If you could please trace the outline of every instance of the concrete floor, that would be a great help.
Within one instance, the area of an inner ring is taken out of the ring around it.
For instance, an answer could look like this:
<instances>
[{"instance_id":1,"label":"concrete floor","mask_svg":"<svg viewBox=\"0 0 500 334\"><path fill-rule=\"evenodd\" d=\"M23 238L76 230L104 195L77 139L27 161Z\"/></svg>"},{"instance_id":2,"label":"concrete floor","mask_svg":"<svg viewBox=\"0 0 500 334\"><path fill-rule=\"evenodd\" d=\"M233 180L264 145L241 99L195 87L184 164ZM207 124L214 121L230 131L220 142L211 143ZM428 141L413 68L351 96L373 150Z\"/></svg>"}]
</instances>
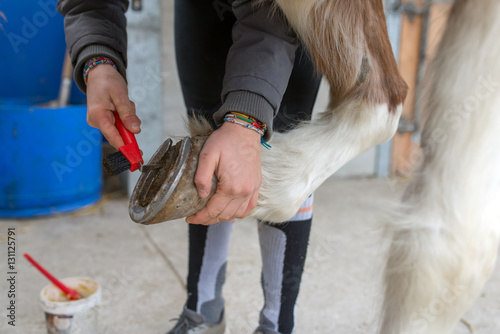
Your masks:
<instances>
[{"instance_id":1,"label":"concrete floor","mask_svg":"<svg viewBox=\"0 0 500 334\"><path fill-rule=\"evenodd\" d=\"M182 220L150 226L137 225L129 219L126 199L104 199L97 205L74 214L51 218L17 221L0 220L0 267L6 272L6 232L8 227L16 227L18 275L17 322L15 328L8 326L5 314L7 281L0 279L0 333L38 334L45 333L43 314L38 304L39 291L48 283L21 255L26 251L58 277L87 276L99 281L103 289L103 306L100 312L100 334L163 334L175 323L169 320L177 317L185 301L184 279L187 273L187 228ZM380 230L380 212L377 207L400 196L401 188L393 189L392 183L381 179L347 179L331 178L316 192L314 220L308 257L296 313L297 333L333 333L340 334L375 333L379 318L378 305L381 293L379 284L383 265L383 253L387 243ZM260 271L260 257L255 222L248 220L236 222L229 258L227 283L224 289L228 323L231 334L248 334L255 328L262 301L259 279ZM464 318L473 325L476 334L492 334L500 332L500 267L497 268L481 296ZM470 333L466 326L460 323L454 334Z\"/></svg>"}]
</instances>

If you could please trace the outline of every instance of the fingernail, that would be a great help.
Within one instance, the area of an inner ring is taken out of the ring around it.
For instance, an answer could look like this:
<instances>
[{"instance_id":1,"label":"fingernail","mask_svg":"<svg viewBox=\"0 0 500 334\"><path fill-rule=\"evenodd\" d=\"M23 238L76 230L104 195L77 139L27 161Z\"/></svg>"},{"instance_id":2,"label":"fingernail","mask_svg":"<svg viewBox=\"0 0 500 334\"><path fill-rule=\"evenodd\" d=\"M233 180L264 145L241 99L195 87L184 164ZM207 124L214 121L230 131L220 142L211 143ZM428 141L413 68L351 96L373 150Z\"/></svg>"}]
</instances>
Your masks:
<instances>
[{"instance_id":1,"label":"fingernail","mask_svg":"<svg viewBox=\"0 0 500 334\"><path fill-rule=\"evenodd\" d=\"M190 223L190 218L187 218L185 219L186 223Z\"/></svg>"},{"instance_id":2,"label":"fingernail","mask_svg":"<svg viewBox=\"0 0 500 334\"><path fill-rule=\"evenodd\" d=\"M204 198L208 196L208 192L205 190L200 190L199 194L201 198Z\"/></svg>"},{"instance_id":3,"label":"fingernail","mask_svg":"<svg viewBox=\"0 0 500 334\"><path fill-rule=\"evenodd\" d=\"M140 132L141 128L140 130L140 125L137 123L132 123L130 126L133 131L136 132Z\"/></svg>"}]
</instances>

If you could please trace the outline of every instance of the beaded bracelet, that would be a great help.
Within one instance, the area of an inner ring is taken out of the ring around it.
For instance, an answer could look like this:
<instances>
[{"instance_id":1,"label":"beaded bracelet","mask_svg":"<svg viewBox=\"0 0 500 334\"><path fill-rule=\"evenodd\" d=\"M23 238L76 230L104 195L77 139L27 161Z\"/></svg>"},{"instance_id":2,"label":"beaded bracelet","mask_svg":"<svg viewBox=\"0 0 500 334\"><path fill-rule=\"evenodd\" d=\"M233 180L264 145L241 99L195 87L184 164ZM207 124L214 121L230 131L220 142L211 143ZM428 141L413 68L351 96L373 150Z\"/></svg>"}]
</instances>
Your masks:
<instances>
[{"instance_id":1,"label":"beaded bracelet","mask_svg":"<svg viewBox=\"0 0 500 334\"><path fill-rule=\"evenodd\" d=\"M83 79L85 83L86 85L89 71L93 68L100 64L109 64L116 70L117 68L113 61L109 58L102 56L98 56L100 57L89 58L91 59L87 60L84 66L83 73Z\"/></svg>"},{"instance_id":2,"label":"beaded bracelet","mask_svg":"<svg viewBox=\"0 0 500 334\"><path fill-rule=\"evenodd\" d=\"M272 147L264 141L263 136L267 128L266 124L261 122L250 116L236 112L232 112L225 115L224 121L240 125L253 130L257 132L261 137L261 143L265 148L269 149Z\"/></svg>"},{"instance_id":3,"label":"beaded bracelet","mask_svg":"<svg viewBox=\"0 0 500 334\"><path fill-rule=\"evenodd\" d=\"M263 135L266 129L267 129L267 125L266 124L261 122L250 116L236 112L232 112L225 115L224 121L228 121L233 123L237 123L244 126L248 128L250 128L256 131L260 134Z\"/></svg>"},{"instance_id":4,"label":"beaded bracelet","mask_svg":"<svg viewBox=\"0 0 500 334\"><path fill-rule=\"evenodd\" d=\"M225 116L224 121L240 125L253 130L257 132L259 135L263 136L264 132L259 128L248 123L246 123L237 119L237 118L230 117L226 117Z\"/></svg>"}]
</instances>

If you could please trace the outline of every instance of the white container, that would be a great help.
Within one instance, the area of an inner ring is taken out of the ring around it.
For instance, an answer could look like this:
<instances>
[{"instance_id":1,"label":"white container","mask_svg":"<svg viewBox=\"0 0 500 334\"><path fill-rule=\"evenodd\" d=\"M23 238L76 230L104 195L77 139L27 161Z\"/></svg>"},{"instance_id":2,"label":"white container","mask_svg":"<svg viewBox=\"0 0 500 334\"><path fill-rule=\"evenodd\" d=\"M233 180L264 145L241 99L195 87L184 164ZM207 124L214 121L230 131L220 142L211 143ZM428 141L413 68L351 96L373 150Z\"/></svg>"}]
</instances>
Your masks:
<instances>
[{"instance_id":1,"label":"white container","mask_svg":"<svg viewBox=\"0 0 500 334\"><path fill-rule=\"evenodd\" d=\"M46 318L47 330L49 334L94 334L98 333L97 326L97 319L98 307L101 303L101 289L98 283L88 278L76 277L61 280L67 287L77 290L83 298L77 300L69 301L64 293L53 284L48 285L41 290L40 297L40 302Z\"/></svg>"}]
</instances>

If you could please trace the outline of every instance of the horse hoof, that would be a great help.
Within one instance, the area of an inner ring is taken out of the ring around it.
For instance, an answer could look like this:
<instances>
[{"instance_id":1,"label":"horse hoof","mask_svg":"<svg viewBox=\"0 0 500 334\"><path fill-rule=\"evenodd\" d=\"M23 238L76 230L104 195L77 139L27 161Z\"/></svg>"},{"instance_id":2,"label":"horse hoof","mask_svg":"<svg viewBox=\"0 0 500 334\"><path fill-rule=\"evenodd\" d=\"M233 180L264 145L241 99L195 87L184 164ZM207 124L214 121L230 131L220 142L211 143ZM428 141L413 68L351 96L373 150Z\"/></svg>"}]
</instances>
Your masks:
<instances>
[{"instance_id":1,"label":"horse hoof","mask_svg":"<svg viewBox=\"0 0 500 334\"><path fill-rule=\"evenodd\" d=\"M149 225L190 216L201 210L215 192L217 180L213 176L211 192L207 198L203 199L198 196L197 188L194 183L194 178L197 167L199 154L207 137L196 136L192 138L186 137L174 145L171 139L167 139L158 149L150 160L148 164L161 164L161 168L143 172L140 177L135 187L129 202L129 213L132 220L137 223Z\"/></svg>"}]
</instances>

